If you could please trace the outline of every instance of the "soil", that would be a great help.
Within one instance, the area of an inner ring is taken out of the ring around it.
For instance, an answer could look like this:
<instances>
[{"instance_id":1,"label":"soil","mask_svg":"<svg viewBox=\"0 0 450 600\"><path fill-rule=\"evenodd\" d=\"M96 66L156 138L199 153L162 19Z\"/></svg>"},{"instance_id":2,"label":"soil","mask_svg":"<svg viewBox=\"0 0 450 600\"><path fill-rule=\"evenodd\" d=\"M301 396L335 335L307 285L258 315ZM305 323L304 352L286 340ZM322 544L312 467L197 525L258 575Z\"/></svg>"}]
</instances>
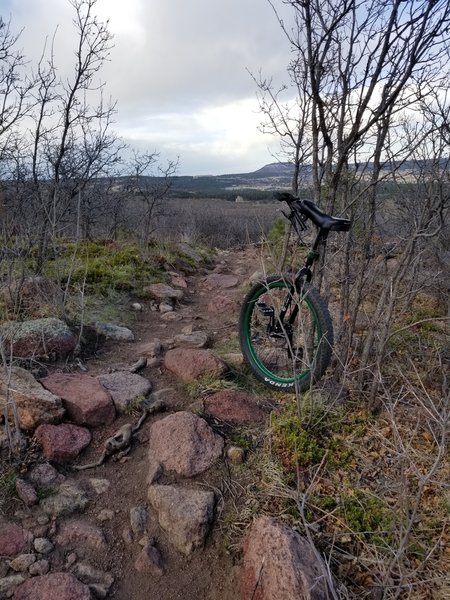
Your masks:
<instances>
[{"instance_id":1,"label":"soil","mask_svg":"<svg viewBox=\"0 0 450 600\"><path fill-rule=\"evenodd\" d=\"M108 597L118 600L194 600L236 600L239 596L239 554L227 550L227 538L224 533L227 512L235 505L236 498L230 496L235 481L241 477L242 469L224 460L216 467L196 478L183 482L188 486L194 483L215 491L217 500L216 521L204 549L195 551L188 559L172 547L158 524L156 515L147 504L147 446L149 427L154 420L164 416L160 414L148 418L133 441L131 452L124 463L107 460L102 466L76 473L68 469L67 474L87 486L90 478L108 479L111 484L109 491L92 499L82 518L100 526L106 535L108 550L104 552L86 550L84 558L92 565L112 574L116 580ZM105 373L109 370L132 365L139 357L139 346L157 338L164 342L190 324L196 329L207 331L211 337L213 350L221 347L228 339L237 337L238 314L211 315L206 308L213 293L204 286L205 276L212 270L222 273L234 273L243 285L258 267L258 251L253 247L237 252L220 251L209 269L187 277L188 286L183 300L176 310L184 316L181 321L164 322L159 312L150 310L150 302L144 303L132 328L136 338L134 343L107 342L95 356L81 363L90 375ZM123 538L123 531L130 527L130 509L137 506L147 507L150 516L148 532L162 555L166 573L161 577L138 573L133 564L142 548L137 541L127 544ZM171 410L195 410L202 402L187 395L186 387L162 367L145 367L140 373L150 380L154 391L169 387L174 389L170 399ZM130 417L123 416L108 427L93 429L93 442L77 461L82 464L94 461L101 454L105 439L110 436L123 424L130 421ZM96 517L102 509L114 510L114 519L100 524ZM244 294L242 285L226 291L240 301ZM174 482L174 478L164 476L163 482ZM61 555L61 567L66 557Z\"/></svg>"}]
</instances>

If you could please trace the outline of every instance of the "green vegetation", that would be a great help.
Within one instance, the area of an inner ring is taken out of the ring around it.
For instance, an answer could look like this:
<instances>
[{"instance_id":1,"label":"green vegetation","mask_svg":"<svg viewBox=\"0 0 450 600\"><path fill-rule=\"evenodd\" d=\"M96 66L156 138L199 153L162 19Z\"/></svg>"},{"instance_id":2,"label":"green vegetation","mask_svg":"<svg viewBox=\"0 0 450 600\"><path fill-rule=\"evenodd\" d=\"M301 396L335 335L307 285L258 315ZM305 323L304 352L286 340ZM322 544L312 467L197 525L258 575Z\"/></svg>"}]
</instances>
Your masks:
<instances>
[{"instance_id":1,"label":"green vegetation","mask_svg":"<svg viewBox=\"0 0 450 600\"><path fill-rule=\"evenodd\" d=\"M7 511L11 505L14 498L16 494L15 488L18 475L14 471L10 471L0 475L0 515Z\"/></svg>"}]
</instances>

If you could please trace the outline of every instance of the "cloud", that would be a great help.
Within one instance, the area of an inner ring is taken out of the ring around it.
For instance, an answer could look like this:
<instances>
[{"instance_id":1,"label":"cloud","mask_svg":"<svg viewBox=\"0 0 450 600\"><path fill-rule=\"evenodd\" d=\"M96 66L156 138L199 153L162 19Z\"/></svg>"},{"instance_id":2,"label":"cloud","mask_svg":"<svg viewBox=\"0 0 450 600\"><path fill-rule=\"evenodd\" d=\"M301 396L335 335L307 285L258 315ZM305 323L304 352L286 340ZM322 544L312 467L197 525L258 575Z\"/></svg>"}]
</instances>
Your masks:
<instances>
[{"instance_id":1,"label":"cloud","mask_svg":"<svg viewBox=\"0 0 450 600\"><path fill-rule=\"evenodd\" d=\"M282 81L289 58L289 48L269 5L265 0L229 0L222 2L203 0L98 0L95 11L101 20L108 19L115 45L100 75L106 86L107 94L117 101L118 110L116 127L119 133L141 147L147 143L165 153L170 150L180 155L181 163L198 172L208 172L222 164L235 171L242 164L254 164L254 157L271 159L265 147L274 142L257 131L255 85L246 69L255 72L260 69ZM55 31L55 58L61 77L70 77L73 67L75 40L72 22L74 12L68 0L8 0L14 28L25 27L21 40L27 55L35 61L42 50L44 39Z\"/></svg>"}]
</instances>

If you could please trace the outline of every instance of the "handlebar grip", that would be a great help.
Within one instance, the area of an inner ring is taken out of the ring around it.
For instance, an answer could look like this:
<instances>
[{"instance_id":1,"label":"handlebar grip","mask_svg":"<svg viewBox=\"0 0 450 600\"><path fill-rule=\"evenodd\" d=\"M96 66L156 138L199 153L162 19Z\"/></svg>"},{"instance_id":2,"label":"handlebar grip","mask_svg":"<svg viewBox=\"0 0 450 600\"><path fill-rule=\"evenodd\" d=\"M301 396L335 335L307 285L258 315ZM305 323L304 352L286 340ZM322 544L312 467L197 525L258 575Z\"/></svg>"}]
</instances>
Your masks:
<instances>
[{"instance_id":1,"label":"handlebar grip","mask_svg":"<svg viewBox=\"0 0 450 600\"><path fill-rule=\"evenodd\" d=\"M288 205L297 200L299 199L288 192L274 192L273 197L277 200L281 202L285 201Z\"/></svg>"}]
</instances>

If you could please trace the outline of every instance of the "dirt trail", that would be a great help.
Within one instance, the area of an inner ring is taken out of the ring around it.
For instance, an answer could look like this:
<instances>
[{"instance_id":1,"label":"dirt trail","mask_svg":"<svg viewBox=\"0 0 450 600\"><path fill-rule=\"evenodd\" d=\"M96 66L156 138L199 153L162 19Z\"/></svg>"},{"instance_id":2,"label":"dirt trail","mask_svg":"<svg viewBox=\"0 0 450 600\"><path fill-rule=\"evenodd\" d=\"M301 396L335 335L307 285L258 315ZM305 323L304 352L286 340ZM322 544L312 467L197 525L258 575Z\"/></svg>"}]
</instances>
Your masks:
<instances>
[{"instance_id":1,"label":"dirt trail","mask_svg":"<svg viewBox=\"0 0 450 600\"><path fill-rule=\"evenodd\" d=\"M237 557L227 553L223 528L231 480L239 476L224 459L214 468L195 478L181 483L187 486L202 486L215 491L217 502L214 527L203 550L197 550L187 559L169 544L166 536L157 523L156 515L150 510L149 537L153 538L162 555L166 572L162 577L138 573L133 565L142 547L137 543L125 544L122 532L130 525L130 508L138 506L147 507L147 443L150 424L162 415L157 415L146 420L133 445L129 460L123 464L108 460L104 465L74 475L79 482L94 478L106 478L112 483L109 492L98 496L90 504L83 518L98 524L97 516L102 509L114 510L114 518L101 524L108 543L108 551L86 556L91 564L114 575L115 581L110 597L119 600L146 600L150 598L160 600L237 600L239 596L239 567ZM242 285L258 267L258 252L254 247L238 251L218 253L212 266L208 269L186 278L188 284L184 300L177 309L183 316L182 321L164 322L159 312L153 312L146 305L133 329L136 337L135 343L129 344L108 343L97 356L86 363L89 374L96 375L121 365L131 365L139 356L139 346L157 338L164 341L181 332L182 328L192 324L194 328L206 331L211 335L213 350L219 348L227 340L237 336L238 312L211 315L207 308L212 296L220 292L205 288L205 276L212 271L237 275L240 284L225 292L239 302L243 296ZM170 399L172 410L192 410L200 404L188 396L185 389L176 378L161 367L147 368L141 373L151 381L154 390L171 387L174 391ZM123 416L109 427L94 431L93 442L79 462L89 462L99 456L105 439L131 418Z\"/></svg>"}]
</instances>

